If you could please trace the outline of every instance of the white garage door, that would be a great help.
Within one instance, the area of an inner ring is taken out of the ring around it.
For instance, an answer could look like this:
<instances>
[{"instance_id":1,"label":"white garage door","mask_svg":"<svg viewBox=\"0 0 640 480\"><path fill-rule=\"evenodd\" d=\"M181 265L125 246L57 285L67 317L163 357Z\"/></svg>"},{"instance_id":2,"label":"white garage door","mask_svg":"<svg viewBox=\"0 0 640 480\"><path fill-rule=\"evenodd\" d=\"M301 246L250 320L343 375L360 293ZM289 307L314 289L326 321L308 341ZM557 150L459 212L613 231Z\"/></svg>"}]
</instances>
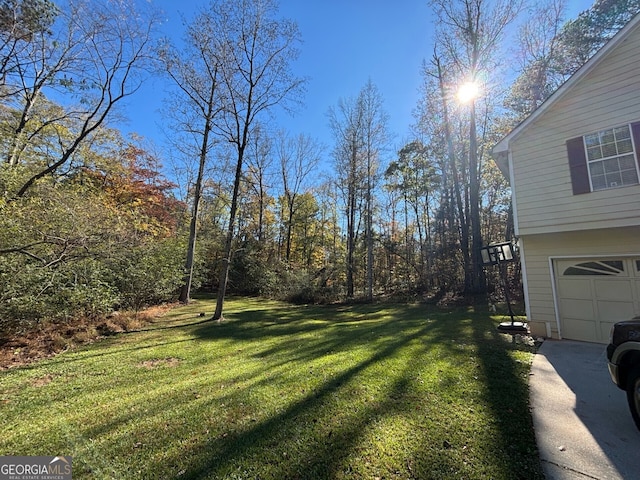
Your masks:
<instances>
[{"instance_id":1,"label":"white garage door","mask_svg":"<svg viewBox=\"0 0 640 480\"><path fill-rule=\"evenodd\" d=\"M628 319L640 314L640 258L556 260L555 267L562 338L603 343L608 341L610 328L616 321Z\"/></svg>"}]
</instances>

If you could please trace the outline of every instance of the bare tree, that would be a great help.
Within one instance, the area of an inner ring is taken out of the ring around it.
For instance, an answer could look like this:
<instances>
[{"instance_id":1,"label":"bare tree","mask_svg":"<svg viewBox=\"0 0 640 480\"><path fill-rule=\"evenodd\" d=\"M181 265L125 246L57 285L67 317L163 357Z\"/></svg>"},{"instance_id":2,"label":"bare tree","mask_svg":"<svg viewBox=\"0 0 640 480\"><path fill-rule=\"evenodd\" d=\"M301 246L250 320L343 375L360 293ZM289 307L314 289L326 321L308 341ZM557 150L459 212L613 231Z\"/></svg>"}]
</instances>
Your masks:
<instances>
[{"instance_id":1,"label":"bare tree","mask_svg":"<svg viewBox=\"0 0 640 480\"><path fill-rule=\"evenodd\" d=\"M466 171L460 172L458 165L458 157L462 156L461 152L456 148L454 140L453 115L451 114L449 105L450 97L447 91L447 85L449 81L449 76L438 53L434 52L430 74L436 80L438 94L436 102L440 104L433 107L440 112L442 123L441 128L444 135L446 147L447 169L450 173L454 201L457 213L460 244L463 259L464 283L466 289L472 282L473 268L471 262L469 243L470 236L468 199L469 195L463 184L463 179L467 178ZM447 187L447 178L446 174L443 183ZM452 217L450 221L451 226L455 224ZM453 209L448 209L451 214Z\"/></svg>"},{"instance_id":2,"label":"bare tree","mask_svg":"<svg viewBox=\"0 0 640 480\"><path fill-rule=\"evenodd\" d=\"M270 181L275 172L271 171L273 159L272 146L272 141L265 130L260 125L256 127L247 148L247 171L245 175L245 179L249 187L253 192L257 201L257 220L255 230L255 236L262 249L265 243L267 226L266 214L268 205L271 201L267 190L271 186Z\"/></svg>"},{"instance_id":3,"label":"bare tree","mask_svg":"<svg viewBox=\"0 0 640 480\"><path fill-rule=\"evenodd\" d=\"M321 231L320 246L325 253L322 264L325 272L329 272L325 278L325 280L329 278L336 269L336 266L340 263L342 232L340 228L340 217L338 205L339 195L338 188L333 180L324 180L315 190L316 196L319 200L320 208L319 216L320 214Z\"/></svg>"},{"instance_id":4,"label":"bare tree","mask_svg":"<svg viewBox=\"0 0 640 480\"><path fill-rule=\"evenodd\" d=\"M292 232L297 206L298 195L303 191L306 182L321 160L322 148L319 143L310 137L303 134L293 137L288 136L285 132L280 132L278 139L277 150L284 193L284 199L287 207L285 225L286 230L285 239L285 261L290 262Z\"/></svg>"},{"instance_id":5,"label":"bare tree","mask_svg":"<svg viewBox=\"0 0 640 480\"><path fill-rule=\"evenodd\" d=\"M216 122L218 134L233 146L236 154L235 176L222 264L220 269L218 297L213 319L221 321L230 267L238 202L246 149L254 126L260 117L277 106L288 107L296 98L296 94L300 93L305 80L291 75L290 64L298 55L297 46L300 40L298 28L294 22L276 18L277 8L273 0L222 0L212 3L207 15L216 39L215 53L221 60L221 81L224 89L225 107L221 120Z\"/></svg>"},{"instance_id":6,"label":"bare tree","mask_svg":"<svg viewBox=\"0 0 640 480\"><path fill-rule=\"evenodd\" d=\"M340 99L336 108L330 108L328 114L330 126L336 142L333 153L338 177L338 186L344 194L347 225L346 256L346 277L347 297L352 299L354 295L355 255L356 243L358 230L357 223L361 212L359 208L363 194L363 182L366 177L366 169L363 163L363 137L364 121L361 97L356 99Z\"/></svg>"},{"instance_id":7,"label":"bare tree","mask_svg":"<svg viewBox=\"0 0 640 480\"><path fill-rule=\"evenodd\" d=\"M14 113L6 117L3 124L5 137L9 139L4 154L6 163L12 166L20 164L23 153L32 145L46 143L51 146L44 161L35 166L32 161L29 175L12 196L16 198L23 196L36 181L57 170L70 161L79 147L113 116L117 104L137 91L147 73L152 59L150 42L158 19L151 11L139 16L134 0L69 0L57 13L55 21L39 26L40 30L28 38L28 47L10 50L13 56L4 72L4 92L13 92L4 98L5 106ZM61 100L62 108L47 108L47 97Z\"/></svg>"},{"instance_id":8,"label":"bare tree","mask_svg":"<svg viewBox=\"0 0 640 480\"><path fill-rule=\"evenodd\" d=\"M220 115L223 109L223 100L220 96L220 82L221 58L215 52L216 40L205 12L195 18L193 22L188 26L184 40L184 51L179 51L170 45L163 45L159 52L166 72L177 88L176 94L171 97L170 114L175 124L174 137L176 148L185 156L189 158L194 154L198 159L198 167L191 200L191 214L188 243L185 264L185 276L179 299L183 303L189 302L193 273L198 220L205 170L211 150L216 143L212 131L216 117Z\"/></svg>"},{"instance_id":9,"label":"bare tree","mask_svg":"<svg viewBox=\"0 0 640 480\"><path fill-rule=\"evenodd\" d=\"M373 300L374 266L374 251L373 232L374 190L377 180L377 175L381 154L386 147L389 140L388 123L388 116L383 107L383 97L370 78L360 92L359 102L363 110L363 152L365 159L365 173L366 177L365 196L365 223L366 255L366 270L367 274L366 287L366 296L369 301Z\"/></svg>"},{"instance_id":10,"label":"bare tree","mask_svg":"<svg viewBox=\"0 0 640 480\"><path fill-rule=\"evenodd\" d=\"M513 22L521 10L522 0L431 0L439 24L437 47L444 54L435 54L438 59L446 58L449 68L452 74L450 78L461 84L473 85L477 88L485 84L483 80L495 66L498 58L500 42L503 38L507 27ZM480 254L482 243L480 216L480 166L478 122L476 108L476 98L472 95L467 98L468 110L468 149L467 153L469 194L470 260L470 267L465 283L465 291L472 295L484 293L485 283ZM443 101L448 101L448 97L443 97Z\"/></svg>"},{"instance_id":11,"label":"bare tree","mask_svg":"<svg viewBox=\"0 0 640 480\"><path fill-rule=\"evenodd\" d=\"M336 162L339 186L344 191L347 223L347 258L346 263L347 295L350 299L354 294L355 254L359 229L358 224L364 219L364 233L366 244L366 292L369 299L373 298L373 213L374 207L373 196L381 153L385 148L389 138L387 125L388 117L383 108L382 96L372 81L368 80L355 99L340 99L336 108L330 108L328 113L329 121L336 143L333 154Z\"/></svg>"}]
</instances>

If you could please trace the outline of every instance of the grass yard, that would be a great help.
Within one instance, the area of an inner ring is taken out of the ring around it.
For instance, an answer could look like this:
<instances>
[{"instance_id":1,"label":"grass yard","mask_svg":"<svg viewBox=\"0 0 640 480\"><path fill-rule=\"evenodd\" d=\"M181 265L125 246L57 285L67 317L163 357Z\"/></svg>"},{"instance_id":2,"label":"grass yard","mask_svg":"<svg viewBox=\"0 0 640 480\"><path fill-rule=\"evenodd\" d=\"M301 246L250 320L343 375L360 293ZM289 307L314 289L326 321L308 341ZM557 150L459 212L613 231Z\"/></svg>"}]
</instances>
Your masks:
<instances>
[{"instance_id":1,"label":"grass yard","mask_svg":"<svg viewBox=\"0 0 640 480\"><path fill-rule=\"evenodd\" d=\"M165 314L143 332L124 334L29 366L0 372L0 455L73 455L73 479L368 479L542 479L528 402L528 379L533 347L512 344L510 338L497 333L495 326L504 319L466 309L445 311L420 305L293 306L259 299L228 299L225 323L203 322L199 312L213 313L214 300L201 299Z\"/></svg>"}]
</instances>

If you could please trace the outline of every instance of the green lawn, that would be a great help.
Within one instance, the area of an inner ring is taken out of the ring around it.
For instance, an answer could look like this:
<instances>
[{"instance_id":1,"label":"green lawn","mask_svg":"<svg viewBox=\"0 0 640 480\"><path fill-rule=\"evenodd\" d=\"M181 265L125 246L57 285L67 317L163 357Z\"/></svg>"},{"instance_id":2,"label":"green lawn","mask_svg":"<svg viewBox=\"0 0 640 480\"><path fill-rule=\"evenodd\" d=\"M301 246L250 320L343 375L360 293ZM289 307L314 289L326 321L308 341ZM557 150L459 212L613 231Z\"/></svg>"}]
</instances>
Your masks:
<instances>
[{"instance_id":1,"label":"green lawn","mask_svg":"<svg viewBox=\"0 0 640 480\"><path fill-rule=\"evenodd\" d=\"M170 312L142 332L122 335L27 367L0 372L0 455L73 455L73 479L91 478L140 479L488 479L542 479L528 404L528 378L533 348L515 344L494 329L500 318L466 309L444 311L421 305L294 306L257 299L227 300L225 323L203 322L199 312L213 313L213 300L202 299Z\"/></svg>"}]
</instances>

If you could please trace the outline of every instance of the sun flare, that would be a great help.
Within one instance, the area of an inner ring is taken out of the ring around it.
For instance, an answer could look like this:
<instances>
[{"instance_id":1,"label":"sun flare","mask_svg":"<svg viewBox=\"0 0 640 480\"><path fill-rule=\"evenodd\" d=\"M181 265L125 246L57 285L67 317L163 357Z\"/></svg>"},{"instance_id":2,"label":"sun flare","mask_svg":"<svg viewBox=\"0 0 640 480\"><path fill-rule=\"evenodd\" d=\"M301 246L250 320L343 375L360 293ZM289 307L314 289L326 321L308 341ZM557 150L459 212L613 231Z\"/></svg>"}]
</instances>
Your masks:
<instances>
[{"instance_id":1,"label":"sun flare","mask_svg":"<svg viewBox=\"0 0 640 480\"><path fill-rule=\"evenodd\" d=\"M480 92L480 88L477 82L467 82L459 86L457 96L458 100L462 103L468 103L478 98Z\"/></svg>"}]
</instances>

